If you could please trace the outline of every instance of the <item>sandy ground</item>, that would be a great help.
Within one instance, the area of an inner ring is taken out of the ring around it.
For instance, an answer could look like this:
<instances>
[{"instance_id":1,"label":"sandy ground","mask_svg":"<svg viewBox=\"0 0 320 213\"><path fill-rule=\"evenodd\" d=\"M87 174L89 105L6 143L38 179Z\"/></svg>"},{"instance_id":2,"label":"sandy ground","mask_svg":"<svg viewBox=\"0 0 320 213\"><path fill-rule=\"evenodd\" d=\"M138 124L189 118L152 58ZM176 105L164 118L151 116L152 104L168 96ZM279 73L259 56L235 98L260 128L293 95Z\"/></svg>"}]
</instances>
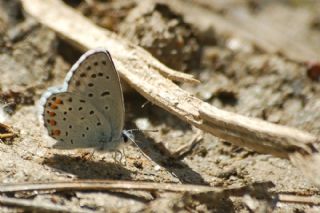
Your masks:
<instances>
[{"instance_id":1,"label":"sandy ground","mask_svg":"<svg viewBox=\"0 0 320 213\"><path fill-rule=\"evenodd\" d=\"M126 121L126 128L158 129L160 132L137 135L137 144L153 161L146 159L135 145L128 143L121 145L121 149L125 156L124 163L120 164L115 161L114 152L96 152L90 157L92 150L56 150L51 148L52 141L44 135L44 129L40 124L38 116L38 100L47 87L62 83L66 73L81 53L60 38L53 32L24 15L18 1L4 1L0 2L0 61L2 109L0 121L12 127L19 135L13 140L7 140L0 143L0 182L7 183L84 179L107 179L197 184L224 187L236 187L247 186L251 189L243 196L222 196L164 193L157 195L145 192L81 192L37 194L24 197L43 203L55 203L69 208L80 207L84 210L132 212L148 211L159 212L267 212L272 210L276 212L316 212L320 210L317 206L296 203L278 202L276 194L281 193L319 197L319 190L310 183L289 161L237 147L211 135L201 132L158 107L148 102L133 90L127 89L125 93ZM214 29L202 29L184 19L184 15L176 12L165 4L140 3L130 0L105 3L95 1L72 1L72 6L101 26L111 29L131 41L145 48L161 61L170 67L193 74L202 82L197 86L185 84L181 86L198 97L222 109L280 124L295 127L319 135L320 131L320 83L309 75L306 63L288 58L282 54L272 54L264 52L251 43L242 41L232 36L226 37L216 34ZM247 14L259 20L273 19L277 16L277 27L294 22L307 39L303 40L305 46L320 50L319 3L311 1L305 4L297 1L213 1L211 11L223 17L229 17L235 14ZM175 159L169 155L191 140L195 134L200 134L202 138L201 142L185 156ZM0 205L0 212L21 212L21 209ZM207 6L196 0L195 5Z\"/></svg>"}]
</instances>

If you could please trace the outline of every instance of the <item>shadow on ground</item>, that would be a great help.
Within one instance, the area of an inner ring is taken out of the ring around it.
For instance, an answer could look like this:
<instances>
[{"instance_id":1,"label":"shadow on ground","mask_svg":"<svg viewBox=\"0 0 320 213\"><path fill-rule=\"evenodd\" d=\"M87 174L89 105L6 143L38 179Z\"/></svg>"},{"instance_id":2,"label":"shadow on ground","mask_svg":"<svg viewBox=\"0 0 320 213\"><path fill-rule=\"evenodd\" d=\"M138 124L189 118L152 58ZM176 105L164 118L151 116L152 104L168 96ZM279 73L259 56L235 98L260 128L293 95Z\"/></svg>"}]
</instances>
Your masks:
<instances>
[{"instance_id":1,"label":"shadow on ground","mask_svg":"<svg viewBox=\"0 0 320 213\"><path fill-rule=\"evenodd\" d=\"M79 157L75 157L63 155L55 154L52 158L46 159L43 163L51 167L64 172L73 174L77 176L77 178L84 179L105 179L126 180L131 180L130 171L118 164L102 161L97 162L86 159Z\"/></svg>"}]
</instances>

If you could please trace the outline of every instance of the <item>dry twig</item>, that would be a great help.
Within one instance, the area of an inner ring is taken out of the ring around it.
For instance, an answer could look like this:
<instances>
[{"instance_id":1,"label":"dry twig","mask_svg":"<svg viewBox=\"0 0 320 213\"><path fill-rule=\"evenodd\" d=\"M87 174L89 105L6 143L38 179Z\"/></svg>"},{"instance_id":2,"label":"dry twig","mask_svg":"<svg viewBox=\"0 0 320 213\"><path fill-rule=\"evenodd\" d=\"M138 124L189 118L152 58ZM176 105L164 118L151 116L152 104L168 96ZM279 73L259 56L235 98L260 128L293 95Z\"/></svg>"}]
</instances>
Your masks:
<instances>
[{"instance_id":1,"label":"dry twig","mask_svg":"<svg viewBox=\"0 0 320 213\"><path fill-rule=\"evenodd\" d=\"M281 202L292 203L296 203L310 205L320 205L320 199L319 197L309 196L303 196L293 195L283 194L279 194L279 196L278 200Z\"/></svg>"},{"instance_id":2,"label":"dry twig","mask_svg":"<svg viewBox=\"0 0 320 213\"><path fill-rule=\"evenodd\" d=\"M286 158L291 154L297 151L306 154L311 154L313 145L317 138L312 135L302 131L284 126L274 124L258 119L246 117L238 114L221 110L213 107L204 102L200 108L200 115L204 120L203 124L205 129L213 134L232 142L240 146L246 146L259 152L272 154L279 157Z\"/></svg>"},{"instance_id":3,"label":"dry twig","mask_svg":"<svg viewBox=\"0 0 320 213\"><path fill-rule=\"evenodd\" d=\"M12 129L12 128L4 124L0 123L0 138L1 140L11 138L11 139L15 137L16 135Z\"/></svg>"},{"instance_id":4,"label":"dry twig","mask_svg":"<svg viewBox=\"0 0 320 213\"><path fill-rule=\"evenodd\" d=\"M291 128L273 124L260 120L251 118L220 110L200 100L182 89L161 74L176 80L194 82L194 79L185 75L172 70L163 65L144 50L130 43L110 32L95 25L78 13L57 0L22 0L25 10L40 22L57 32L63 37L84 50L100 46L106 47L111 53L114 59L115 65L122 78L147 99L155 104L176 115L183 120L201 129L237 145L250 148L260 152L266 153L285 158L290 158L291 154L298 152L308 156L312 156L315 149L314 145L319 138L306 132ZM319 165L319 162L308 161L309 164ZM315 171L309 171L311 174Z\"/></svg>"},{"instance_id":5,"label":"dry twig","mask_svg":"<svg viewBox=\"0 0 320 213\"><path fill-rule=\"evenodd\" d=\"M158 191L163 192L186 193L191 193L193 194L210 192L217 193L222 193L228 196L235 197L242 197L250 191L248 187L233 187L227 188L197 185L185 184L157 183L133 181L102 180L79 180L77 181L72 181L44 183L24 183L0 184L0 193L32 192L34 191L38 193L40 192L51 193L57 192L84 191L115 191L121 190L146 191L153 192ZM14 206L18 206L30 209L47 210L54 211L52 210L65 211L64 207L56 207L49 205L43 205L30 200L18 199L0 196L0 204ZM274 194L278 196L277 202L288 202L300 204L319 205L320 203L320 199L312 196L303 196L279 193L281 194Z\"/></svg>"},{"instance_id":6,"label":"dry twig","mask_svg":"<svg viewBox=\"0 0 320 213\"><path fill-rule=\"evenodd\" d=\"M205 186L197 185L181 184L159 183L132 181L103 180L77 180L70 182L62 182L40 183L29 183L7 184L0 184L0 192L3 193L13 192L40 191L48 191L52 190L57 191L66 191L70 190L79 191L99 191L122 190L132 190L155 191L180 192L189 192L193 193L210 192L215 192L219 193L227 190L222 188L216 187Z\"/></svg>"}]
</instances>

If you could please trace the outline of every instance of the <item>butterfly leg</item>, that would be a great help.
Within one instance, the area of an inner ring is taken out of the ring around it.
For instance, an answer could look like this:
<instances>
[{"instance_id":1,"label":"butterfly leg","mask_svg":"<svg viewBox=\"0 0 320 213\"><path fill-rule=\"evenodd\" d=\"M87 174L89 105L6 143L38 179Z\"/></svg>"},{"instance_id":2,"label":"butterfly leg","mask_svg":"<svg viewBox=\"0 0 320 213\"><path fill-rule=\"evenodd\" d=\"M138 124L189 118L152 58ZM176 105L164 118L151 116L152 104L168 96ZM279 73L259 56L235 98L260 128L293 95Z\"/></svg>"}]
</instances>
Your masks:
<instances>
[{"instance_id":1,"label":"butterfly leg","mask_svg":"<svg viewBox=\"0 0 320 213\"><path fill-rule=\"evenodd\" d=\"M119 150L120 149L116 149L112 150L113 152L112 157L115 162L116 163L123 166L126 166L126 156L124 150L125 149Z\"/></svg>"},{"instance_id":2,"label":"butterfly leg","mask_svg":"<svg viewBox=\"0 0 320 213\"><path fill-rule=\"evenodd\" d=\"M87 158L89 160L93 160L93 155L94 157L95 150L93 150L89 155Z\"/></svg>"}]
</instances>

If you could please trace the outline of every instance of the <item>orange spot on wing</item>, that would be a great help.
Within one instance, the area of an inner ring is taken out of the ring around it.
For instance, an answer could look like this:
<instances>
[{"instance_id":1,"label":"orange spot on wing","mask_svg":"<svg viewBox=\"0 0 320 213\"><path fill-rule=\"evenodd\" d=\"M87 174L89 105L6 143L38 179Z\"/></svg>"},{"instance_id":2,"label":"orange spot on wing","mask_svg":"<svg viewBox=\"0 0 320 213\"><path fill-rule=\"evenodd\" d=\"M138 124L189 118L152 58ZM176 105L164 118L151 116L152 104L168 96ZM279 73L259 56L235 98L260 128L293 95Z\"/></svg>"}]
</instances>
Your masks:
<instances>
[{"instance_id":1,"label":"orange spot on wing","mask_svg":"<svg viewBox=\"0 0 320 213\"><path fill-rule=\"evenodd\" d=\"M54 103L58 105L63 103L64 102L60 99L58 98L54 101L56 102Z\"/></svg>"},{"instance_id":2,"label":"orange spot on wing","mask_svg":"<svg viewBox=\"0 0 320 213\"><path fill-rule=\"evenodd\" d=\"M59 107L57 105L53 104L51 104L50 108L53 109L57 109Z\"/></svg>"},{"instance_id":3,"label":"orange spot on wing","mask_svg":"<svg viewBox=\"0 0 320 213\"><path fill-rule=\"evenodd\" d=\"M53 117L57 114L55 112L49 111L48 113L50 117Z\"/></svg>"},{"instance_id":4,"label":"orange spot on wing","mask_svg":"<svg viewBox=\"0 0 320 213\"><path fill-rule=\"evenodd\" d=\"M57 129L56 130L52 130L51 133L52 136L59 136L61 133L61 131Z\"/></svg>"},{"instance_id":5,"label":"orange spot on wing","mask_svg":"<svg viewBox=\"0 0 320 213\"><path fill-rule=\"evenodd\" d=\"M50 123L51 126L55 126L56 125L56 121L52 119L51 119L49 123Z\"/></svg>"}]
</instances>

